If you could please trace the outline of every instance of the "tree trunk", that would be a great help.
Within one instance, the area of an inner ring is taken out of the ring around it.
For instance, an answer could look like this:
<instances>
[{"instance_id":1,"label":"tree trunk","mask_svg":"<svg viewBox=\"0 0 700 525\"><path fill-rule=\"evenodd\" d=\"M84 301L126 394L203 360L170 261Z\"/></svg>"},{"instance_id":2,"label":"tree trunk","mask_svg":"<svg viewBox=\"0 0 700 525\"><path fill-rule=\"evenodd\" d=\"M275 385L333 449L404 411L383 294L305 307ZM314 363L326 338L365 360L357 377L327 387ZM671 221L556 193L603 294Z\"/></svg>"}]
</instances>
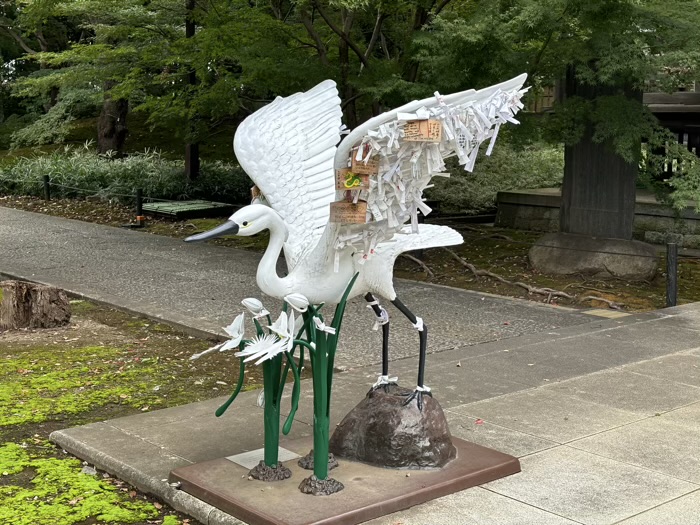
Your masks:
<instances>
[{"instance_id":1,"label":"tree trunk","mask_svg":"<svg viewBox=\"0 0 700 525\"><path fill-rule=\"evenodd\" d=\"M3 294L0 304L0 330L24 328L49 328L63 326L70 322L71 314L70 304L64 291L55 287L39 285L21 281L6 281L0 283Z\"/></svg>"},{"instance_id":2,"label":"tree trunk","mask_svg":"<svg viewBox=\"0 0 700 525\"><path fill-rule=\"evenodd\" d=\"M98 153L104 154L110 151L115 152L118 156L122 156L124 144L128 133L126 122L128 111L128 100L122 99L114 100L110 95L108 91L117 83L111 81L104 84L105 93L103 105L97 124L97 147Z\"/></svg>"},{"instance_id":3,"label":"tree trunk","mask_svg":"<svg viewBox=\"0 0 700 525\"><path fill-rule=\"evenodd\" d=\"M344 102L343 108L344 118L345 122L349 129L354 129L358 124L357 110L355 102L355 91L349 81L350 73L350 62L349 47L346 41L341 38L339 42L339 52L340 74L339 90L341 97ZM343 27L343 32L347 35L349 35L353 22L353 15L343 8L341 12Z\"/></svg>"},{"instance_id":4,"label":"tree trunk","mask_svg":"<svg viewBox=\"0 0 700 525\"><path fill-rule=\"evenodd\" d=\"M194 180L199 176L200 170L199 143L187 143L185 146L185 175L188 180Z\"/></svg>"},{"instance_id":5,"label":"tree trunk","mask_svg":"<svg viewBox=\"0 0 700 525\"><path fill-rule=\"evenodd\" d=\"M565 163L560 214L560 232L578 234L596 237L631 240L634 215L636 189L635 183L638 172L638 162L629 163L613 151L609 145L597 143L592 140L592 130L588 129L580 143L565 148ZM598 96L618 94L618 91L598 86L581 85L575 81L573 68L567 73L566 96L578 96L590 100ZM641 102L641 94L627 89L625 95L631 98L638 98Z\"/></svg>"},{"instance_id":6,"label":"tree trunk","mask_svg":"<svg viewBox=\"0 0 700 525\"><path fill-rule=\"evenodd\" d=\"M191 181L195 180L199 176L200 170L200 166L199 143L186 142L185 147L185 174L187 179ZM186 38L194 38L196 31L196 24L194 18L194 12L196 5L195 0L186 0L186 5L187 17L185 23L185 34ZM188 83L194 87L197 83L196 71L193 67L188 74ZM194 131L194 122L190 121L190 131Z\"/></svg>"}]
</instances>

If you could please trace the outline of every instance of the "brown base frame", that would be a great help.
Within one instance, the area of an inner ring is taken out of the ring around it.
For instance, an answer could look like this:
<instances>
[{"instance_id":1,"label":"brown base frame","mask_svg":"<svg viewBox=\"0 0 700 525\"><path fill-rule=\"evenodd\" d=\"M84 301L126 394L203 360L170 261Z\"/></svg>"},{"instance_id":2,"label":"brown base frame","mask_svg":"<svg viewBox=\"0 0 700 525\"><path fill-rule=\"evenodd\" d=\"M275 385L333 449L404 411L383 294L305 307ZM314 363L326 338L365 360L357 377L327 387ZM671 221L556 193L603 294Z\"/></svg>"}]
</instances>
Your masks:
<instances>
[{"instance_id":1,"label":"brown base frame","mask_svg":"<svg viewBox=\"0 0 700 525\"><path fill-rule=\"evenodd\" d=\"M390 469L339 459L340 466L332 471L332 477L343 483L346 489L330 496L315 496L302 494L297 486L310 473L291 461L284 464L292 470L292 478L281 482L264 482L248 479L248 469L225 458L203 462L172 470L169 482L180 482L182 490L252 525L353 525L395 512L443 496L520 472L520 463L515 457L453 437L453 442L457 450L457 458L440 470L410 470ZM301 455L306 454L312 445L311 437L284 442L284 447Z\"/></svg>"}]
</instances>

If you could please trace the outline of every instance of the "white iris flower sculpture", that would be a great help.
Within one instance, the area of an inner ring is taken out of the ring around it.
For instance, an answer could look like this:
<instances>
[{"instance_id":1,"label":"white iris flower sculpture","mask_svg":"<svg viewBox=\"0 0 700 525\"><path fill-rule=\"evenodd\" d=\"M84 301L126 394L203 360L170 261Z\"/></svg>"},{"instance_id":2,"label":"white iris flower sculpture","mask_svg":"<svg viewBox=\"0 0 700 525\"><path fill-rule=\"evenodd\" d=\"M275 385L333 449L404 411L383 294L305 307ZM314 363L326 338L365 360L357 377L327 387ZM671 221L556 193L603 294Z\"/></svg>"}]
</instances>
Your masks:
<instances>
[{"instance_id":1,"label":"white iris flower sculpture","mask_svg":"<svg viewBox=\"0 0 700 525\"><path fill-rule=\"evenodd\" d=\"M258 359L255 364L259 364L275 356L285 350L280 340L274 334L267 334L262 336L255 336L248 345L246 345L245 349L235 354L238 357L245 358L243 362L249 362Z\"/></svg>"},{"instance_id":2,"label":"white iris flower sculpture","mask_svg":"<svg viewBox=\"0 0 700 525\"><path fill-rule=\"evenodd\" d=\"M228 327L224 327L224 331L232 338L220 348L222 352L239 346L243 338L244 334L245 313L240 313Z\"/></svg>"},{"instance_id":3,"label":"white iris flower sculpture","mask_svg":"<svg viewBox=\"0 0 700 525\"><path fill-rule=\"evenodd\" d=\"M211 347L200 353L193 354L190 358L190 360L196 360L203 356L211 353L217 351L223 352L238 347L243 339L244 331L245 313L240 313L229 326L223 328L226 333L231 337L231 339L223 343Z\"/></svg>"},{"instance_id":4,"label":"white iris flower sculpture","mask_svg":"<svg viewBox=\"0 0 700 525\"><path fill-rule=\"evenodd\" d=\"M311 361L314 389L314 475L319 479L327 479L328 473L329 405L334 359L341 322L349 294L359 274L356 273L347 286L330 324L326 324L319 310L324 305L313 305L303 294L295 293L286 296L283 310L273 323L269 313L258 299L246 298L241 302L252 314L256 333L252 339L244 339L245 313L238 315L231 324L224 329L231 339L190 358L195 359L217 350L223 351L238 347L235 357L240 358L237 384L233 393L216 411L217 416L222 416L243 389L246 363L253 362L262 367L263 389L259 397L259 406L263 407L265 426L264 461L249 473L253 478L262 479L259 469L282 472L280 479L287 479L291 474L288 469L279 463L279 443L280 429L286 435L291 429L298 406L301 391L300 387L305 351ZM283 427L280 427L280 406L290 371L293 377L290 410ZM296 318L296 312L301 312L301 318ZM294 353L299 348L298 361Z\"/></svg>"},{"instance_id":5,"label":"white iris flower sculpture","mask_svg":"<svg viewBox=\"0 0 700 525\"><path fill-rule=\"evenodd\" d=\"M245 349L235 354L238 357L245 357L244 363L256 360L255 364L259 365L264 361L268 360L283 352L292 352L294 345L294 332L296 321L293 312L290 312L288 316L282 312L279 317L273 324L269 326L270 334L255 337Z\"/></svg>"},{"instance_id":6,"label":"white iris flower sculpture","mask_svg":"<svg viewBox=\"0 0 700 525\"><path fill-rule=\"evenodd\" d=\"M284 347L284 351L289 352L293 351L294 344L296 320L293 311L286 316L283 312L274 324L270 326L270 330L278 336Z\"/></svg>"},{"instance_id":7,"label":"white iris flower sculpture","mask_svg":"<svg viewBox=\"0 0 700 525\"><path fill-rule=\"evenodd\" d=\"M241 303L247 308L253 316L255 320L256 319L269 315L269 310L265 309L261 301L255 298L244 298Z\"/></svg>"},{"instance_id":8,"label":"white iris flower sculpture","mask_svg":"<svg viewBox=\"0 0 700 525\"><path fill-rule=\"evenodd\" d=\"M309 302L307 298L303 295L299 293L293 293L284 297L284 300L297 311L301 313L306 312L309 306Z\"/></svg>"}]
</instances>

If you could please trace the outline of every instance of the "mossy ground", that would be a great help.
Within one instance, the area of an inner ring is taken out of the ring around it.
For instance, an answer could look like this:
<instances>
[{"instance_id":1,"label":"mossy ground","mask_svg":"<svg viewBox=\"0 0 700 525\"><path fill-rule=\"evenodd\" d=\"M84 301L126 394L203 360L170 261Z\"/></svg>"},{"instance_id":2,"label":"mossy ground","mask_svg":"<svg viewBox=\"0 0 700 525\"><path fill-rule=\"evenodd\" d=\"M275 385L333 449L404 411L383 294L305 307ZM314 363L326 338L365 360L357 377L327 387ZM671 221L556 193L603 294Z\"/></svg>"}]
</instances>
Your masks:
<instances>
[{"instance_id":1,"label":"mossy ground","mask_svg":"<svg viewBox=\"0 0 700 525\"><path fill-rule=\"evenodd\" d=\"M168 326L82 301L72 301L74 317L70 326L61 329L0 332L0 525L86 525L97 522L120 524L162 523L173 525L193 522L105 474L84 474L80 461L66 455L47 441L49 433L55 429L202 400L231 393L238 375L238 359L227 353L217 353L196 361L189 361L189 356L210 346L214 342L197 339L177 331ZM260 387L262 379L256 368L251 367L246 375L245 389Z\"/></svg>"}]
</instances>

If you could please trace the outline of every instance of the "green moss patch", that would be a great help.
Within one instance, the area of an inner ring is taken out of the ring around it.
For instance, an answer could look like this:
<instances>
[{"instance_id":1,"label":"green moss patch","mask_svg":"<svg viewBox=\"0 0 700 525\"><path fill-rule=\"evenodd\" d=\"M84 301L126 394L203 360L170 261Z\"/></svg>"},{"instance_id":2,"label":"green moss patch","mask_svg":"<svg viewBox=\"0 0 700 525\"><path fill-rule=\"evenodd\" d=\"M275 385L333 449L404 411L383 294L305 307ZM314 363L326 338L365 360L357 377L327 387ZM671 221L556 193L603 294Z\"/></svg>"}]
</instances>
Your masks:
<instances>
[{"instance_id":1,"label":"green moss patch","mask_svg":"<svg viewBox=\"0 0 700 525\"><path fill-rule=\"evenodd\" d=\"M154 365L154 361L144 363L138 356L129 357L122 355L122 349L105 347L85 347L64 349L51 347L30 347L16 352L23 355L5 356L0 362L0 426L42 422L50 418L90 411L110 403L139 407L150 404L157 404L162 401L153 395L151 383L162 374Z\"/></svg>"},{"instance_id":2,"label":"green moss patch","mask_svg":"<svg viewBox=\"0 0 700 525\"><path fill-rule=\"evenodd\" d=\"M140 523L158 516L160 512L153 504L137 498L135 493L126 491L122 492L115 486L103 480L97 475L83 474L81 461L71 458L61 459L30 452L29 447L14 443L6 443L0 447L0 525L73 525L91 519L98 522L127 524ZM30 482L15 485L12 480L28 470L32 475Z\"/></svg>"},{"instance_id":3,"label":"green moss patch","mask_svg":"<svg viewBox=\"0 0 700 525\"><path fill-rule=\"evenodd\" d=\"M209 347L213 342L195 338L164 324L83 301L73 300L73 325L59 329L16 331L0 334L0 525L91 525L98 523L179 525L190 522L161 503L151 502L137 491L107 476L83 474L81 462L64 454L46 440L52 430L231 394L238 376L238 360L231 352L219 353L191 362L188 357ZM260 385L262 378L256 366L246 372L246 390Z\"/></svg>"}]
</instances>

